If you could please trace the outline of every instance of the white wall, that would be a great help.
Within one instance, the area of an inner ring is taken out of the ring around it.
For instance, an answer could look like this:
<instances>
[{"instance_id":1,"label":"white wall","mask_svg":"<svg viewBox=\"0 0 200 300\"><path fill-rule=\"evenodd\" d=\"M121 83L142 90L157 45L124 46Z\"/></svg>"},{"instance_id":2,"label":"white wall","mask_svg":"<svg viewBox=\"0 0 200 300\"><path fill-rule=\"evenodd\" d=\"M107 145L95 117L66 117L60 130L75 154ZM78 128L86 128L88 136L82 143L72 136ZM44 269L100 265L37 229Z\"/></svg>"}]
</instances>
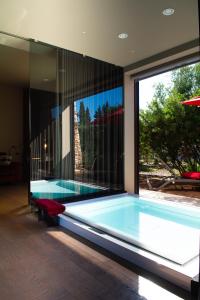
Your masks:
<instances>
[{"instance_id":1,"label":"white wall","mask_svg":"<svg viewBox=\"0 0 200 300\"><path fill-rule=\"evenodd\" d=\"M3 85L0 85L0 152L8 152L12 145L15 145L20 154L22 154L23 132L23 92L22 88L15 87ZM21 155L15 157L16 160L21 160Z\"/></svg>"},{"instance_id":2,"label":"white wall","mask_svg":"<svg viewBox=\"0 0 200 300\"><path fill-rule=\"evenodd\" d=\"M124 162L125 186L125 190L128 192L134 192L134 83L130 76L125 74L124 78L125 90L125 94L124 103L125 107L124 140Z\"/></svg>"}]
</instances>

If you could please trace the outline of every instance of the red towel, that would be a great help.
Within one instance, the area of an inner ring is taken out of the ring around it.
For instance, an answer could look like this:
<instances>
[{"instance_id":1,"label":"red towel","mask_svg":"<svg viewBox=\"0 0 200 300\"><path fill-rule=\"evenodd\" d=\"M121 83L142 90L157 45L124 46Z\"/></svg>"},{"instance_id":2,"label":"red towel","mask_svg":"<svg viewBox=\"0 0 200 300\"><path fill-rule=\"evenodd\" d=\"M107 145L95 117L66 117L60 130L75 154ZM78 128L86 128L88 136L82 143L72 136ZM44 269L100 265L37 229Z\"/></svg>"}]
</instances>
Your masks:
<instances>
[{"instance_id":1,"label":"red towel","mask_svg":"<svg viewBox=\"0 0 200 300\"><path fill-rule=\"evenodd\" d=\"M57 216L59 214L64 212L65 208L65 206L60 203L56 202L58 201L47 199L38 199L34 201L36 202L36 204L41 208L45 210L49 216Z\"/></svg>"}]
</instances>

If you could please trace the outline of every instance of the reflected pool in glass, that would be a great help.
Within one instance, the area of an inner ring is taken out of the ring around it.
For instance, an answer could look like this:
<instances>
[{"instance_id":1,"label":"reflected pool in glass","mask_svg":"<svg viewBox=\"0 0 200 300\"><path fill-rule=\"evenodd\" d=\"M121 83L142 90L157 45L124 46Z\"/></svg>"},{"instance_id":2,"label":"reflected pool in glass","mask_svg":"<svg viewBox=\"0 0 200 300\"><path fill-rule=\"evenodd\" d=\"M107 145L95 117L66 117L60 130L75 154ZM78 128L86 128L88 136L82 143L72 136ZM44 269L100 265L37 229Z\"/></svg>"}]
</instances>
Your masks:
<instances>
[{"instance_id":1,"label":"reflected pool in glass","mask_svg":"<svg viewBox=\"0 0 200 300\"><path fill-rule=\"evenodd\" d=\"M92 193L96 193L105 190L105 188L100 187L82 183L76 181L70 180L38 180L36 181L31 181L31 187L32 197L35 198L39 199L43 198L52 199L63 199L69 197L77 196L80 195L84 195Z\"/></svg>"}]
</instances>

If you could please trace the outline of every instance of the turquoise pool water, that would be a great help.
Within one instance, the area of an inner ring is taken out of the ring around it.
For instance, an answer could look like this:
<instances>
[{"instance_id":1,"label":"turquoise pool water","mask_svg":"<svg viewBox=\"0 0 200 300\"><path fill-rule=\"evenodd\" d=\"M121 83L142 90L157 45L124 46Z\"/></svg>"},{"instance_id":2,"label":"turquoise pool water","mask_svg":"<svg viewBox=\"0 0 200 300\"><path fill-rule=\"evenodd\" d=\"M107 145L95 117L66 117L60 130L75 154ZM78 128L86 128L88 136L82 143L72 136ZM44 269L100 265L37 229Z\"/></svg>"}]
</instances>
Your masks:
<instances>
[{"instance_id":1,"label":"turquoise pool water","mask_svg":"<svg viewBox=\"0 0 200 300\"><path fill-rule=\"evenodd\" d=\"M87 195L85 194L95 193L99 192L103 190L103 188L86 184L81 183L71 180L39 180L37 181L31 181L31 187L32 197L34 198L38 198L59 199L63 199L69 197L81 195Z\"/></svg>"},{"instance_id":2,"label":"turquoise pool water","mask_svg":"<svg viewBox=\"0 0 200 300\"><path fill-rule=\"evenodd\" d=\"M66 209L65 214L97 228L130 243L157 254L179 264L184 264L198 255L199 251L200 221L200 209L183 206L162 200L158 201L149 200L125 194L125 195L102 198L97 200L92 200L66 205Z\"/></svg>"}]
</instances>

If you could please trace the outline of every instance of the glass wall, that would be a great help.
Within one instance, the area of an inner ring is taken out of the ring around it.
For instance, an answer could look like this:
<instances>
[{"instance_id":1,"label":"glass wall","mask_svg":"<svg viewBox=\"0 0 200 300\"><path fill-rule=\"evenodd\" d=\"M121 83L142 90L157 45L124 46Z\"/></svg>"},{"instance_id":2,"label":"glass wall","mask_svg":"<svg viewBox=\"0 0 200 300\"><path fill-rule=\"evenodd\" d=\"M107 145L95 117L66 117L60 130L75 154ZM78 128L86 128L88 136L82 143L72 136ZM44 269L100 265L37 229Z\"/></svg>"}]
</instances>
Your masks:
<instances>
[{"instance_id":1,"label":"glass wall","mask_svg":"<svg viewBox=\"0 0 200 300\"><path fill-rule=\"evenodd\" d=\"M200 141L198 129L194 130L194 124L197 129L200 121L199 107L183 105L183 101L199 95L200 87L200 62L188 65L142 80L139 82L140 92L140 109L139 113L140 129L140 188L147 189L185 196L199 198L199 184L197 180L200 169ZM191 199L187 200L191 203Z\"/></svg>"},{"instance_id":2,"label":"glass wall","mask_svg":"<svg viewBox=\"0 0 200 300\"><path fill-rule=\"evenodd\" d=\"M123 73L122 68L68 51L32 42L31 49L30 109L31 121L31 191L36 198L50 198L66 200L72 197L84 198L96 194L112 193L123 190Z\"/></svg>"},{"instance_id":3,"label":"glass wall","mask_svg":"<svg viewBox=\"0 0 200 300\"><path fill-rule=\"evenodd\" d=\"M54 177L60 177L60 125L61 121L59 115L59 95L57 91L57 50L53 48L36 43L31 43L30 84L30 113L31 149L31 172L30 176L31 180L38 180L53 176Z\"/></svg>"},{"instance_id":4,"label":"glass wall","mask_svg":"<svg viewBox=\"0 0 200 300\"><path fill-rule=\"evenodd\" d=\"M122 91L122 87L116 87L82 99L78 100L74 103L74 125L75 147L75 179L93 183L114 189L123 189L123 114Z\"/></svg>"}]
</instances>

